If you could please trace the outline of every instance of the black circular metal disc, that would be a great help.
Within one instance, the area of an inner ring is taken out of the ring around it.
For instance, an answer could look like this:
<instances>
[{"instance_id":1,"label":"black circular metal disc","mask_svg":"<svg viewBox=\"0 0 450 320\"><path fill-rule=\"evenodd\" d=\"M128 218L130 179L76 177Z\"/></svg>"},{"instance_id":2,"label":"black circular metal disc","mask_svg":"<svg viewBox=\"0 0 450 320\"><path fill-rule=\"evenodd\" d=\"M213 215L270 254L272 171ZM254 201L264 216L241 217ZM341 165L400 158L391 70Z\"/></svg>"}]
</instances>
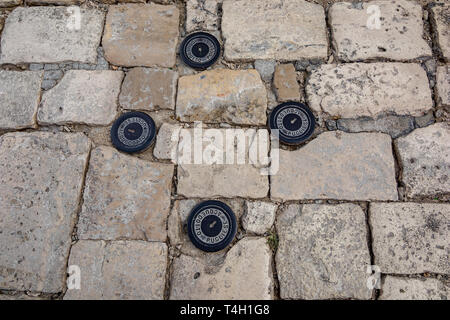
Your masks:
<instances>
[{"instance_id":1,"label":"black circular metal disc","mask_svg":"<svg viewBox=\"0 0 450 320\"><path fill-rule=\"evenodd\" d=\"M315 125L315 120L314 116L308 107L302 103L294 102L287 102L279 105L271 112L269 122L270 130L279 129L279 140L284 143L292 145L298 144L304 141L310 137L314 131Z\"/></svg>"},{"instance_id":2,"label":"black circular metal disc","mask_svg":"<svg viewBox=\"0 0 450 320\"><path fill-rule=\"evenodd\" d=\"M212 35L208 33L202 32L197 32L189 35L185 38L181 44L180 49L180 56L184 63L193 68L198 69L205 69L214 64L218 58L220 54L220 45L217 39Z\"/></svg>"},{"instance_id":3,"label":"black circular metal disc","mask_svg":"<svg viewBox=\"0 0 450 320\"><path fill-rule=\"evenodd\" d=\"M156 127L152 118L144 112L129 112L120 116L114 123L111 129L110 134L112 143L118 150L129 153L139 152L149 147L154 141L156 133Z\"/></svg>"},{"instance_id":4,"label":"black circular metal disc","mask_svg":"<svg viewBox=\"0 0 450 320\"><path fill-rule=\"evenodd\" d=\"M198 249L208 252L214 252L222 250L230 244L236 233L236 218L231 208L222 202L214 200L208 200L199 204L192 210L188 219L187 227L190 240Z\"/></svg>"}]
</instances>

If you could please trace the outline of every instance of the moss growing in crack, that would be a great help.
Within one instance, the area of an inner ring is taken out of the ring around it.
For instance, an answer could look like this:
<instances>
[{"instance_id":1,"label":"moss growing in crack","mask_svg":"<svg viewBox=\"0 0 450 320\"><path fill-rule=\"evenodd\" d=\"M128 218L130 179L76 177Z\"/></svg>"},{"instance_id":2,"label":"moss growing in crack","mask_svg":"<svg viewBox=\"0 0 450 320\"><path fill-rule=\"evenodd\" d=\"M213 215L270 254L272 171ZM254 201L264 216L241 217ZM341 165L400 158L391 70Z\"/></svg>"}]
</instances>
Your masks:
<instances>
[{"instance_id":1,"label":"moss growing in crack","mask_svg":"<svg viewBox=\"0 0 450 320\"><path fill-rule=\"evenodd\" d=\"M279 241L277 234L273 231L271 231L269 236L267 238L267 242L272 251L274 252L276 251L278 247Z\"/></svg>"}]
</instances>

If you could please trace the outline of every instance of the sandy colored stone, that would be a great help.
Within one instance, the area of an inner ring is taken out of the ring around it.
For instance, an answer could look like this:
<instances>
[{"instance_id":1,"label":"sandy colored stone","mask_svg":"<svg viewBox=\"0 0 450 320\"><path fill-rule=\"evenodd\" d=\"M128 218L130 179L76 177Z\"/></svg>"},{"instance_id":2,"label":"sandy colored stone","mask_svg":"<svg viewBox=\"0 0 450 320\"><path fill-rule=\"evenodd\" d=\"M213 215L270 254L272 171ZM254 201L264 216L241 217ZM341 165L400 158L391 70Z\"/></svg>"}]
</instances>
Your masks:
<instances>
[{"instance_id":1,"label":"sandy colored stone","mask_svg":"<svg viewBox=\"0 0 450 320\"><path fill-rule=\"evenodd\" d=\"M223 0L190 0L186 2L186 31L189 32L198 31L217 30L219 25L219 17L218 13L219 5Z\"/></svg>"},{"instance_id":2,"label":"sandy colored stone","mask_svg":"<svg viewBox=\"0 0 450 320\"><path fill-rule=\"evenodd\" d=\"M126 75L122 87L119 99L120 104L124 109L136 110L175 109L175 96L176 92L178 75L177 72L167 69L133 68Z\"/></svg>"},{"instance_id":3,"label":"sandy colored stone","mask_svg":"<svg viewBox=\"0 0 450 320\"><path fill-rule=\"evenodd\" d=\"M56 124L79 123L91 125L108 125L114 120L117 114L117 102L123 77L123 72L106 70L97 71L75 70L69 70L58 84L50 90L44 93L42 99L41 106L38 112L38 122L41 124Z\"/></svg>"},{"instance_id":4,"label":"sandy colored stone","mask_svg":"<svg viewBox=\"0 0 450 320\"><path fill-rule=\"evenodd\" d=\"M102 43L105 53L105 58L112 64L124 66L148 66L173 67L175 63L179 32L179 11L176 6L172 5L164 6L157 4L151 3L149 4L134 4L116 5L110 6L108 11Z\"/></svg>"},{"instance_id":5,"label":"sandy colored stone","mask_svg":"<svg viewBox=\"0 0 450 320\"><path fill-rule=\"evenodd\" d=\"M16 6L22 4L22 0L0 0L0 7L11 7Z\"/></svg>"},{"instance_id":6,"label":"sandy colored stone","mask_svg":"<svg viewBox=\"0 0 450 320\"><path fill-rule=\"evenodd\" d=\"M4 134L0 138L0 229L0 289L24 291L29 290L50 293L54 293L63 291L67 260L71 243L71 238L82 190L84 172L86 167L90 145L88 138L82 134L35 132L16 132Z\"/></svg>"},{"instance_id":7,"label":"sandy colored stone","mask_svg":"<svg viewBox=\"0 0 450 320\"><path fill-rule=\"evenodd\" d=\"M438 4L431 8L431 20L430 18L432 24L436 42L439 48L443 58L448 62L450 62L450 4L446 3Z\"/></svg>"},{"instance_id":8,"label":"sandy colored stone","mask_svg":"<svg viewBox=\"0 0 450 320\"><path fill-rule=\"evenodd\" d=\"M315 58L325 60L328 54L328 45L324 10L321 5L299 0L223 0L222 34L225 40L225 59L234 61L241 60L271 59L289 61Z\"/></svg>"},{"instance_id":9,"label":"sandy colored stone","mask_svg":"<svg viewBox=\"0 0 450 320\"><path fill-rule=\"evenodd\" d=\"M353 64L330 65L322 65L311 73L306 89L308 104L315 112L323 112L333 116L348 118L354 118L362 116L373 116L383 113L393 113L399 115L408 115L419 116L425 114L433 105L427 76L425 71L419 64L409 63L351 63Z\"/></svg>"},{"instance_id":10,"label":"sandy colored stone","mask_svg":"<svg viewBox=\"0 0 450 320\"><path fill-rule=\"evenodd\" d=\"M450 126L445 123L437 123L427 127L416 129L408 135L400 138L395 141L399 160L402 166L402 174L401 179L406 187L406 195L411 198L418 196L431 196L449 193L450 148Z\"/></svg>"},{"instance_id":11,"label":"sandy colored stone","mask_svg":"<svg viewBox=\"0 0 450 320\"><path fill-rule=\"evenodd\" d=\"M327 199L352 200L398 200L397 185L395 178L395 169L390 136L380 133L346 133L339 131L331 131L323 133L303 147L295 151L280 150L279 158L280 166L279 170L276 174L271 176L271 198L277 200Z\"/></svg>"},{"instance_id":12,"label":"sandy colored stone","mask_svg":"<svg viewBox=\"0 0 450 320\"><path fill-rule=\"evenodd\" d=\"M274 76L273 82L278 101L282 102L291 101L296 101L300 100L300 89L299 85L297 81L297 77L295 68L293 64L281 64L276 66Z\"/></svg>"},{"instance_id":13,"label":"sandy colored stone","mask_svg":"<svg viewBox=\"0 0 450 320\"><path fill-rule=\"evenodd\" d=\"M0 70L0 129L19 129L36 126L36 117L38 106L40 99L41 85L43 72L37 71L29 71L21 72Z\"/></svg>"},{"instance_id":14,"label":"sandy colored stone","mask_svg":"<svg viewBox=\"0 0 450 320\"><path fill-rule=\"evenodd\" d=\"M367 230L364 212L360 206L353 204L325 205L303 205L291 204L286 207L277 218L276 225L279 237L279 245L276 257L276 263L280 287L280 295L282 299L371 299L371 292L366 285L367 276L366 268L370 263L370 256L367 244Z\"/></svg>"},{"instance_id":15,"label":"sandy colored stone","mask_svg":"<svg viewBox=\"0 0 450 320\"><path fill-rule=\"evenodd\" d=\"M72 20L73 13L68 7L37 6L39 7L19 7L9 14L1 38L1 49L0 64L9 63L13 64L24 63L53 63L73 61L87 63L97 63L97 48L100 42L104 20L104 13L96 9L80 9L81 18L80 29L76 30L77 26Z\"/></svg>"},{"instance_id":16,"label":"sandy colored stone","mask_svg":"<svg viewBox=\"0 0 450 320\"><path fill-rule=\"evenodd\" d=\"M110 240L123 239L157 241L166 241L166 223L170 208L170 197L174 165L147 162L118 152L113 148L102 146L92 150L89 169L87 174L83 205L78 224L78 234L80 239L93 239Z\"/></svg>"},{"instance_id":17,"label":"sandy colored stone","mask_svg":"<svg viewBox=\"0 0 450 320\"><path fill-rule=\"evenodd\" d=\"M81 240L72 247L68 265L79 265L81 276L81 289L68 289L63 300L83 300L87 299L104 300L162 300L164 293L168 251L166 243L138 241L116 241L112 242Z\"/></svg>"},{"instance_id":18,"label":"sandy colored stone","mask_svg":"<svg viewBox=\"0 0 450 320\"><path fill-rule=\"evenodd\" d=\"M214 267L203 264L200 260L184 255L182 255L174 260L171 281L170 299L175 300L185 299L212 300L262 300L273 299L272 254L265 238L244 238L234 245L227 254L225 260L222 265Z\"/></svg>"},{"instance_id":19,"label":"sandy colored stone","mask_svg":"<svg viewBox=\"0 0 450 320\"><path fill-rule=\"evenodd\" d=\"M265 87L257 71L255 70L240 70L214 69L216 70L206 71L193 75L180 77L178 84L178 89L176 115L182 121L190 122L199 121L218 123L226 122L237 124L243 124L264 125L266 121L267 95Z\"/></svg>"},{"instance_id":20,"label":"sandy colored stone","mask_svg":"<svg viewBox=\"0 0 450 320\"><path fill-rule=\"evenodd\" d=\"M156 158L161 159L171 160L176 163L177 156L176 154L178 145L179 137L179 133L181 129L181 126L167 123L163 123L158 133L155 146L153 153Z\"/></svg>"},{"instance_id":21,"label":"sandy colored stone","mask_svg":"<svg viewBox=\"0 0 450 320\"><path fill-rule=\"evenodd\" d=\"M450 274L448 227L450 220L450 205L434 203L372 203L369 208L369 216L373 239L372 246L376 264L380 267L382 273L395 274L415 274L428 272Z\"/></svg>"},{"instance_id":22,"label":"sandy colored stone","mask_svg":"<svg viewBox=\"0 0 450 320\"><path fill-rule=\"evenodd\" d=\"M384 58L394 60L409 60L432 55L431 49L427 43L422 37L424 31L422 19L423 14L421 5L413 1L400 0L392 1L383 1L379 0L354 4L347 2L334 3L330 8L328 13L333 39L333 45L340 60L347 61L358 61L379 58ZM377 25L377 12L379 12L379 25Z\"/></svg>"},{"instance_id":23,"label":"sandy colored stone","mask_svg":"<svg viewBox=\"0 0 450 320\"><path fill-rule=\"evenodd\" d=\"M276 204L268 202L256 201L246 201L246 212L242 219L242 223L243 227L246 231L262 235L270 229L275 221L276 211L278 207Z\"/></svg>"},{"instance_id":24,"label":"sandy colored stone","mask_svg":"<svg viewBox=\"0 0 450 320\"><path fill-rule=\"evenodd\" d=\"M439 280L432 278L419 279L413 278L403 278L391 276L386 276L383 283L381 293L379 299L382 300L448 300L449 296L449 287Z\"/></svg>"},{"instance_id":25,"label":"sandy colored stone","mask_svg":"<svg viewBox=\"0 0 450 320\"><path fill-rule=\"evenodd\" d=\"M436 77L436 92L439 104L448 107L450 107L450 65L445 65L447 66L440 66L437 68Z\"/></svg>"}]
</instances>

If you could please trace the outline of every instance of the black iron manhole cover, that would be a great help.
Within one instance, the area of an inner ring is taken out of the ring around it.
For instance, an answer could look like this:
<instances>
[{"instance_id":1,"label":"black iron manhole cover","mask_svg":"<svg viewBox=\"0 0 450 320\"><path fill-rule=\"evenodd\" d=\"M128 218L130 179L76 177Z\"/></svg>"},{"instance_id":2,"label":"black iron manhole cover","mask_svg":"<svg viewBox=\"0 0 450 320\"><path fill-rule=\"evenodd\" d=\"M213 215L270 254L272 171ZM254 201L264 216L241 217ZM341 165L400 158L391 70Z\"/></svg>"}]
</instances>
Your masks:
<instances>
[{"instance_id":1,"label":"black iron manhole cover","mask_svg":"<svg viewBox=\"0 0 450 320\"><path fill-rule=\"evenodd\" d=\"M187 36L183 41L180 47L180 55L183 61L189 66L193 68L200 69L205 69L215 63L218 58L220 54L220 45L217 39L212 35L208 33L202 32L197 32Z\"/></svg>"}]
</instances>

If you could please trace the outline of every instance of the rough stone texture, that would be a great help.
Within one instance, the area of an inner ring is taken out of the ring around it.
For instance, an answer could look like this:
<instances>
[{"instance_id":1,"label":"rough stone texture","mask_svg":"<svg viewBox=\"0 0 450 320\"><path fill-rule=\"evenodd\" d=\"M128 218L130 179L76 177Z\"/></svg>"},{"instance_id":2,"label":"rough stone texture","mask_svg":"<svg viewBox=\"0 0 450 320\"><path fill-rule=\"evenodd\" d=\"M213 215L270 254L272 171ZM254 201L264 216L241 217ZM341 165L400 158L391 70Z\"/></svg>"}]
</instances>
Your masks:
<instances>
[{"instance_id":1,"label":"rough stone texture","mask_svg":"<svg viewBox=\"0 0 450 320\"><path fill-rule=\"evenodd\" d=\"M275 69L276 63L274 60L256 60L254 64L255 68L259 73L263 81L269 82L273 80L272 79Z\"/></svg>"},{"instance_id":2,"label":"rough stone texture","mask_svg":"<svg viewBox=\"0 0 450 320\"><path fill-rule=\"evenodd\" d=\"M38 112L38 122L42 124L54 124L81 123L91 125L108 125L114 120L117 114L117 102L123 77L123 71L113 71L105 70L99 71L69 70L58 84L53 88L43 94L41 106Z\"/></svg>"},{"instance_id":3,"label":"rough stone texture","mask_svg":"<svg viewBox=\"0 0 450 320\"><path fill-rule=\"evenodd\" d=\"M225 59L230 60L242 60L271 59L289 61L316 58L326 60L328 52L328 45L324 10L321 5L299 0L224 0L223 5L222 31L225 42Z\"/></svg>"},{"instance_id":4,"label":"rough stone texture","mask_svg":"<svg viewBox=\"0 0 450 320\"><path fill-rule=\"evenodd\" d=\"M19 129L36 126L36 115L40 97L40 92L43 72L38 71L22 72L8 71L0 70L0 129Z\"/></svg>"},{"instance_id":5,"label":"rough stone texture","mask_svg":"<svg viewBox=\"0 0 450 320\"><path fill-rule=\"evenodd\" d=\"M409 278L401 278L387 275L384 281L379 299L382 300L448 300L449 296L449 287L439 280L432 278L421 279Z\"/></svg>"},{"instance_id":6,"label":"rough stone texture","mask_svg":"<svg viewBox=\"0 0 450 320\"><path fill-rule=\"evenodd\" d=\"M158 133L155 146L153 153L155 157L159 159L172 160L172 162L176 162L177 156L177 149L181 127L180 125L175 125L167 123L163 123Z\"/></svg>"},{"instance_id":7,"label":"rough stone texture","mask_svg":"<svg viewBox=\"0 0 450 320\"><path fill-rule=\"evenodd\" d=\"M80 133L72 134L40 132L27 133L22 132L4 134L0 139L0 221L0 289L23 291L27 290L51 293L63 291L66 268L66 263L71 243L71 238L81 194L84 172L86 167L90 144L88 138Z\"/></svg>"},{"instance_id":8,"label":"rough stone texture","mask_svg":"<svg viewBox=\"0 0 450 320\"><path fill-rule=\"evenodd\" d=\"M293 204L286 207L277 219L276 225L280 240L276 258L277 271L280 284L280 295L282 299L332 299L343 298L366 299L371 298L371 292L366 285L366 268L370 263L370 256L367 244L367 232L365 214L360 206L352 204L326 205L299 205Z\"/></svg>"},{"instance_id":9,"label":"rough stone texture","mask_svg":"<svg viewBox=\"0 0 450 320\"><path fill-rule=\"evenodd\" d=\"M392 138L396 138L402 135L404 135L410 132L415 129L414 122L414 118L407 116L400 116L389 115L385 116L380 116L376 118L343 119L337 119L337 129L347 132L366 132L370 131L381 132L389 134Z\"/></svg>"},{"instance_id":10,"label":"rough stone texture","mask_svg":"<svg viewBox=\"0 0 450 320\"><path fill-rule=\"evenodd\" d=\"M329 65L322 65L313 71L309 79L306 89L309 106L316 112L324 112L332 116L351 118L362 116L374 116L380 113L392 112L398 115L409 115L420 116L427 112L433 105L426 72L418 64L398 63L351 63L353 64Z\"/></svg>"},{"instance_id":11,"label":"rough stone texture","mask_svg":"<svg viewBox=\"0 0 450 320\"><path fill-rule=\"evenodd\" d=\"M81 4L85 2L85 0L26 0L27 4L38 5L76 5Z\"/></svg>"},{"instance_id":12,"label":"rough stone texture","mask_svg":"<svg viewBox=\"0 0 450 320\"><path fill-rule=\"evenodd\" d=\"M249 232L251 232L262 235L269 230L272 226L275 220L276 211L278 206L275 204L269 202L253 201L246 201L246 212L242 219L243 228Z\"/></svg>"},{"instance_id":13,"label":"rough stone texture","mask_svg":"<svg viewBox=\"0 0 450 320\"><path fill-rule=\"evenodd\" d=\"M333 40L333 44L339 59L346 61L358 61L377 58L385 58L395 60L409 60L432 55L431 49L427 43L422 37L424 31L422 20L423 13L421 5L413 1L398 0L394 1L372 1L356 5L346 2L334 3L329 10L329 18ZM380 25L376 26L376 11L368 8L376 5L380 14Z\"/></svg>"},{"instance_id":14,"label":"rough stone texture","mask_svg":"<svg viewBox=\"0 0 450 320\"><path fill-rule=\"evenodd\" d=\"M175 300L184 299L213 300L240 300L245 299L258 300L273 299L272 254L265 238L244 238L231 248L227 254L224 263L218 267L207 266L197 259L184 255L182 255L174 260L173 265L173 272L171 280L171 285L170 298Z\"/></svg>"},{"instance_id":15,"label":"rough stone texture","mask_svg":"<svg viewBox=\"0 0 450 320\"><path fill-rule=\"evenodd\" d=\"M178 85L177 106L176 113L178 118L182 121L191 122L199 120L200 121L217 123L228 122L236 124L245 124L264 125L266 121L267 95L265 87L257 71L255 70L238 70L216 69L214 70L202 72L198 74L180 77Z\"/></svg>"},{"instance_id":16,"label":"rough stone texture","mask_svg":"<svg viewBox=\"0 0 450 320\"><path fill-rule=\"evenodd\" d=\"M317 199L363 200L398 200L397 185L395 178L394 158L392 153L391 140L388 135L380 133L345 133L340 131L324 132L303 147L295 151L280 150L280 169L275 175L271 176L271 199L282 200Z\"/></svg>"},{"instance_id":17,"label":"rough stone texture","mask_svg":"<svg viewBox=\"0 0 450 320\"><path fill-rule=\"evenodd\" d=\"M450 10L450 4L441 4L434 6L431 10L431 20L435 34L437 44L440 49L442 55L444 59L448 62L450 61Z\"/></svg>"},{"instance_id":18,"label":"rough stone texture","mask_svg":"<svg viewBox=\"0 0 450 320\"><path fill-rule=\"evenodd\" d=\"M296 101L300 100L300 88L297 79L295 68L293 64L281 64L276 66L274 76L273 82L278 101L283 102L292 100Z\"/></svg>"},{"instance_id":19,"label":"rough stone texture","mask_svg":"<svg viewBox=\"0 0 450 320\"><path fill-rule=\"evenodd\" d=\"M438 100L438 104L443 106L450 107L450 65L445 65L447 66L440 66L437 68L436 79L436 92Z\"/></svg>"},{"instance_id":20,"label":"rough stone texture","mask_svg":"<svg viewBox=\"0 0 450 320\"><path fill-rule=\"evenodd\" d=\"M430 196L449 193L450 148L450 126L445 123L437 123L427 127L417 129L408 135L400 138L395 141L399 160L402 166L402 180L406 187L406 193L408 197L425 196Z\"/></svg>"},{"instance_id":21,"label":"rough stone texture","mask_svg":"<svg viewBox=\"0 0 450 320\"><path fill-rule=\"evenodd\" d=\"M94 9L80 9L81 19L79 31L75 29L76 25L72 23L72 13L65 7L38 6L38 7L17 8L9 14L1 38L1 50L0 63L47 63L71 61L90 63L97 63L97 48L99 44L103 28L104 15L102 11Z\"/></svg>"},{"instance_id":22,"label":"rough stone texture","mask_svg":"<svg viewBox=\"0 0 450 320\"><path fill-rule=\"evenodd\" d=\"M74 289L68 290L63 299L68 300L84 299L125 300L162 300L164 292L168 250L166 244L157 242L133 241L118 241L112 242L81 240L72 247L68 265L79 265L81 274L81 290Z\"/></svg>"},{"instance_id":23,"label":"rough stone texture","mask_svg":"<svg viewBox=\"0 0 450 320\"><path fill-rule=\"evenodd\" d=\"M218 7L222 0L191 0L186 2L186 31L190 32L198 30L200 31L213 30L217 30L219 24Z\"/></svg>"},{"instance_id":24,"label":"rough stone texture","mask_svg":"<svg viewBox=\"0 0 450 320\"><path fill-rule=\"evenodd\" d=\"M0 7L11 7L19 5L22 3L22 0L0 0Z\"/></svg>"},{"instance_id":25,"label":"rough stone texture","mask_svg":"<svg viewBox=\"0 0 450 320\"><path fill-rule=\"evenodd\" d=\"M151 3L149 4L130 4L109 6L102 43L105 53L105 58L112 64L124 66L151 66L170 67L174 66L176 58L176 48L178 43L179 27L179 11L176 6L172 5L166 6Z\"/></svg>"},{"instance_id":26,"label":"rough stone texture","mask_svg":"<svg viewBox=\"0 0 450 320\"><path fill-rule=\"evenodd\" d=\"M118 152L114 148L100 146L92 151L84 195L84 200L78 226L78 234L80 239L97 239L108 240L125 239L155 241L165 241L167 236L166 223L170 208L170 198L172 179L174 169L173 165L147 162Z\"/></svg>"},{"instance_id":27,"label":"rough stone texture","mask_svg":"<svg viewBox=\"0 0 450 320\"><path fill-rule=\"evenodd\" d=\"M376 263L380 268L382 273L397 274L415 274L428 272L450 274L448 227L450 222L450 205L433 203L372 203L369 208L369 216L373 239L372 246Z\"/></svg>"},{"instance_id":28,"label":"rough stone texture","mask_svg":"<svg viewBox=\"0 0 450 320\"><path fill-rule=\"evenodd\" d=\"M177 72L167 69L133 68L126 75L119 98L119 102L122 107L126 109L136 110L175 109L175 96L176 92L178 75Z\"/></svg>"}]
</instances>

